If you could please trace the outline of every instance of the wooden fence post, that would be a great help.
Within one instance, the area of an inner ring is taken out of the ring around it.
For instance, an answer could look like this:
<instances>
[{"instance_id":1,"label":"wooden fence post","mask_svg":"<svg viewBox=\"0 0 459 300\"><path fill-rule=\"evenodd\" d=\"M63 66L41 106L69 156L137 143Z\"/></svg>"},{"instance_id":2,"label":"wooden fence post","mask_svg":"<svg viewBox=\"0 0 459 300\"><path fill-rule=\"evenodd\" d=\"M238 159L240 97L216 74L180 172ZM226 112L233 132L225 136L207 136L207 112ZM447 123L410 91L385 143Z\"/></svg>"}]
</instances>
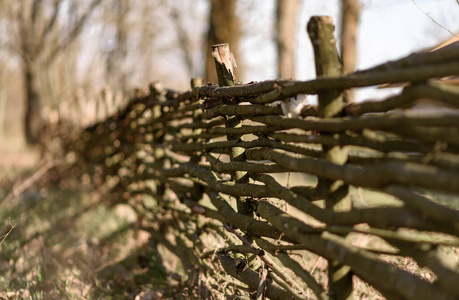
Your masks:
<instances>
[{"instance_id":1,"label":"wooden fence post","mask_svg":"<svg viewBox=\"0 0 459 300\"><path fill-rule=\"evenodd\" d=\"M192 89L202 86L204 83L204 79L199 77L195 78L191 78L190 82L191 88ZM193 112L193 119L192 119L194 123L201 122L202 120L202 110L196 109ZM202 129L194 129L192 133L198 135L202 133ZM194 99L191 101L198 101L198 99ZM194 141L197 141L197 139L194 139Z\"/></svg>"},{"instance_id":2,"label":"wooden fence post","mask_svg":"<svg viewBox=\"0 0 459 300\"><path fill-rule=\"evenodd\" d=\"M204 79L199 77L195 78L191 78L190 82L191 88L192 89L202 86L204 83ZM196 109L193 112L193 117L192 119L194 123L202 122L202 110ZM202 133L203 129L194 129L193 132L194 135L198 135ZM192 157L192 159L194 159L198 161L199 162L200 157L202 153L199 154ZM200 139L193 139L194 142L196 142ZM191 101L198 101L198 99L194 99Z\"/></svg>"},{"instance_id":3,"label":"wooden fence post","mask_svg":"<svg viewBox=\"0 0 459 300\"><path fill-rule=\"evenodd\" d=\"M198 202L202 198L203 194L203 188L201 184L195 183L193 185L193 191L191 196L192 200ZM193 112L192 122L195 124L202 122L202 109L195 109ZM192 89L202 86L204 83L204 79L199 77L191 78L190 83ZM197 230L201 231L204 227L206 223L204 216L198 214L196 217L196 222ZM189 160L199 163L204 153L200 152L194 154ZM203 129L193 129L193 135L200 135L203 131ZM194 138L192 142L200 142L200 143L204 142L204 139L200 138ZM199 101L199 99L192 99L192 101Z\"/></svg>"},{"instance_id":4,"label":"wooden fence post","mask_svg":"<svg viewBox=\"0 0 459 300\"><path fill-rule=\"evenodd\" d=\"M149 91L151 96L153 100L158 101L151 109L152 115L153 120L159 119L163 115L164 111L163 106L158 102L164 101L163 96L165 92L163 86L161 82L155 81L149 85ZM153 156L154 160L160 167L164 167L166 163L166 159L165 150L163 147L155 147L153 151ZM163 183L158 183L156 187L156 193L159 198L158 202L163 201L163 197L167 186ZM162 145L164 141L164 133L159 135L155 136L155 141L157 145Z\"/></svg>"},{"instance_id":5,"label":"wooden fence post","mask_svg":"<svg viewBox=\"0 0 459 300\"><path fill-rule=\"evenodd\" d=\"M212 46L212 52L211 52L215 62L218 81L219 86L233 86L235 83L235 77L233 67L237 66L236 65L235 60L233 55L230 51L229 44L226 43L222 44L217 44Z\"/></svg>"},{"instance_id":6,"label":"wooden fence post","mask_svg":"<svg viewBox=\"0 0 459 300\"><path fill-rule=\"evenodd\" d=\"M233 55L230 51L229 45L227 43L223 44L212 45L212 55L214 58L219 86L233 86L235 83L235 77L233 67L236 67L236 63ZM237 197L237 206L238 212L243 213L241 214L252 216L253 214L250 204L245 201L242 197ZM245 149L240 147L232 147L230 160L240 162L246 160ZM240 117L236 116L227 116L225 122L225 127L230 128L242 127L242 121ZM233 180L238 183L248 183L248 173L243 171L236 171L233 176ZM227 140L240 140L242 135L238 134L236 135L227 135ZM230 104L231 101L225 100L224 104Z\"/></svg>"},{"instance_id":7,"label":"wooden fence post","mask_svg":"<svg viewBox=\"0 0 459 300\"><path fill-rule=\"evenodd\" d=\"M317 77L324 76L338 76L342 74L342 66L336 46L336 40L334 36L334 27L332 18L327 16L313 16L306 27L313 46L315 58L316 73ZM352 298L352 273L350 267L340 264L335 261L328 261L329 293L333 299L347 299ZM342 211L349 210L351 202L348 196L348 186L338 181L335 182L319 178L318 189L324 195L327 208L336 211ZM342 90L327 90L318 94L319 116L324 118L339 117L343 109L344 104ZM323 147L327 159L332 162L338 164L344 164L347 160L347 152L339 146Z\"/></svg>"}]
</instances>

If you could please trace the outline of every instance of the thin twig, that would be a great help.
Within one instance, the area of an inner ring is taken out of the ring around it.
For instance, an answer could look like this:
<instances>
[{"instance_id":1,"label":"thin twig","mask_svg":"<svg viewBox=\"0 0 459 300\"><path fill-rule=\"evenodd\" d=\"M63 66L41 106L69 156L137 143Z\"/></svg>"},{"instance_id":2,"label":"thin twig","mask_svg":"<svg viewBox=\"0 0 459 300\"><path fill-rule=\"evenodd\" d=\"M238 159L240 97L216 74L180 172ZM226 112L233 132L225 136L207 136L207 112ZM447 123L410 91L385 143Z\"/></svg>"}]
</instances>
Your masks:
<instances>
[{"instance_id":1,"label":"thin twig","mask_svg":"<svg viewBox=\"0 0 459 300\"><path fill-rule=\"evenodd\" d=\"M288 275L287 275L283 269L265 255L259 255L260 259L275 273L288 285L292 287L294 287L298 290L302 290L302 288ZM225 225L225 229L237 236L243 243L247 245L256 249L247 239L238 233L236 231L233 227L227 224L223 224ZM260 251L264 252L261 248ZM291 292L290 290L287 291Z\"/></svg>"},{"instance_id":2,"label":"thin twig","mask_svg":"<svg viewBox=\"0 0 459 300\"><path fill-rule=\"evenodd\" d=\"M38 169L30 174L23 180L15 185L9 193L5 198L4 201L8 201L6 202L12 201L17 198L20 194L29 188L36 182L49 170L57 165L56 161L50 159L50 160L45 161Z\"/></svg>"},{"instance_id":3,"label":"thin twig","mask_svg":"<svg viewBox=\"0 0 459 300\"><path fill-rule=\"evenodd\" d=\"M286 282L279 276L274 272L270 272L269 275L273 280L285 289L292 295L294 299L304 299L304 295L303 297L302 294L298 293L298 291L292 288L291 285Z\"/></svg>"},{"instance_id":4,"label":"thin twig","mask_svg":"<svg viewBox=\"0 0 459 300\"><path fill-rule=\"evenodd\" d=\"M259 286L257 291L256 300L260 300L263 298L266 284L266 280L268 272L263 263L262 265L259 272L260 272L260 281Z\"/></svg>"},{"instance_id":5,"label":"thin twig","mask_svg":"<svg viewBox=\"0 0 459 300\"><path fill-rule=\"evenodd\" d=\"M16 226L17 224L14 225L12 224L10 219L8 219L8 224L9 222L10 227L9 231L1 237L3 239L0 242L0 244L1 246L4 241L9 235Z\"/></svg>"},{"instance_id":6,"label":"thin twig","mask_svg":"<svg viewBox=\"0 0 459 300\"><path fill-rule=\"evenodd\" d=\"M458 36L455 34L450 30L441 24L432 17L431 17L429 13L427 13L417 4L415 0L412 0L413 3L416 7L419 10L433 22L444 30L451 34L454 37Z\"/></svg>"}]
</instances>

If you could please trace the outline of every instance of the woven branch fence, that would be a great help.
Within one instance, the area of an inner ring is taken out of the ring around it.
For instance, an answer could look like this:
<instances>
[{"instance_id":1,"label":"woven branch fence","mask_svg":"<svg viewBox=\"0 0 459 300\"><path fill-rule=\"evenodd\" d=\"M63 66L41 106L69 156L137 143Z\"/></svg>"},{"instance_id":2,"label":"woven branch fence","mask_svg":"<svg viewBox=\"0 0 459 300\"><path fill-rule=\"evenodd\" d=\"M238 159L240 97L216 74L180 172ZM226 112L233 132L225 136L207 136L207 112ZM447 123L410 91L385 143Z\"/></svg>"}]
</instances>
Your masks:
<instances>
[{"instance_id":1,"label":"woven branch fence","mask_svg":"<svg viewBox=\"0 0 459 300\"><path fill-rule=\"evenodd\" d=\"M459 299L459 267L457 253L459 238L459 115L453 110L459 108L459 88L436 79L459 74L459 42L430 53L417 54L364 71L342 76L330 18L314 16L307 26L314 47L318 78L310 81L290 81L278 80L236 85L233 75L231 55L227 44L215 45L213 49L220 85L203 86L200 79L192 79L192 90L181 93L165 89L158 83L151 84L148 91L139 91L124 109L80 132L77 138L66 137L65 153L74 153L76 168L91 175L104 187L110 203L129 203L138 212L140 228L151 232L151 249L160 265L166 258L156 251L160 245L177 257L181 265L174 270L163 267L164 272L182 282L196 298L345 299L351 296L359 279L390 299ZM346 104L345 89L401 82L406 86L400 94L378 101ZM318 279L316 268L305 263L304 258L313 256L328 260L328 278ZM424 112L408 108L424 97L450 109ZM425 276L400 265L401 260L409 260L423 268ZM318 107L306 105L302 99L305 94L318 94ZM358 243L363 239L374 243Z\"/></svg>"}]
</instances>

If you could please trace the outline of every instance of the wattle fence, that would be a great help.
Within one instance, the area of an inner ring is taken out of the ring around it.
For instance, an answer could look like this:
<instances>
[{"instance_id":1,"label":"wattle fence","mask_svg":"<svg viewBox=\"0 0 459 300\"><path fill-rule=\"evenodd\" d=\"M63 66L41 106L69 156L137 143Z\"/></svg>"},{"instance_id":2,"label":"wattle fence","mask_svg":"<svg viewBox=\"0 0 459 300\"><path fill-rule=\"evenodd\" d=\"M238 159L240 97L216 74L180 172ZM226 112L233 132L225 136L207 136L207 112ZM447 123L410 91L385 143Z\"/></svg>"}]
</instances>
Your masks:
<instances>
[{"instance_id":1,"label":"wattle fence","mask_svg":"<svg viewBox=\"0 0 459 300\"><path fill-rule=\"evenodd\" d=\"M314 47L318 78L310 81L277 80L235 85L228 45L215 45L213 49L220 85L202 85L202 80L192 79L192 90L181 93L165 89L158 83L151 84L148 91L139 91L126 107L106 119L86 128L75 136L60 130L65 153L74 153L74 166L105 188L109 204L128 203L138 212L140 228L151 232L151 248L159 265L166 259L156 248L163 247L181 263L174 271L161 266L166 274L183 282L193 297L221 299L225 297L262 299L263 295L271 299L345 299L364 281L388 299L459 299L459 266L458 262L459 232L459 118L459 88L436 79L459 74L459 42L433 52L417 54L367 70L343 76L333 36L333 26L328 18L313 17L307 26ZM400 94L383 100L346 104L346 89L378 85L388 83L403 83L405 87ZM322 257L328 261L328 278L318 278L316 267L304 261L312 257ZM417 101L426 98L442 109L424 111L410 109ZM318 94L318 107L307 105L304 94ZM399 263L403 259L409 259L419 266L415 269L406 269Z\"/></svg>"}]
</instances>

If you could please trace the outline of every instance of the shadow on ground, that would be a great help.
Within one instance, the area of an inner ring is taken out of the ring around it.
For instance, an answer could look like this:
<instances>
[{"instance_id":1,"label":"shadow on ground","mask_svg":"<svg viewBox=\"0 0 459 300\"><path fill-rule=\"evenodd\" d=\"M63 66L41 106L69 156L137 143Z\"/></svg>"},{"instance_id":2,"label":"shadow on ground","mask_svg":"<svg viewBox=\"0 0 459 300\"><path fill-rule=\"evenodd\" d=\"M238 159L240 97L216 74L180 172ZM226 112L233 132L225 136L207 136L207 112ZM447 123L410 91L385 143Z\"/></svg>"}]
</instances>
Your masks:
<instances>
[{"instance_id":1,"label":"shadow on ground","mask_svg":"<svg viewBox=\"0 0 459 300\"><path fill-rule=\"evenodd\" d=\"M103 205L99 195L93 192L73 189L44 188L38 189L32 188L13 201L0 201L0 243L0 299L98 299L102 298L145 299L142 295L149 294L148 299L159 299L161 295L167 294L166 279L155 263L153 256L148 254L149 233L136 228L137 221L134 211L128 205L119 205L109 208ZM4 185L0 190L0 199L4 198L9 187Z\"/></svg>"}]
</instances>

